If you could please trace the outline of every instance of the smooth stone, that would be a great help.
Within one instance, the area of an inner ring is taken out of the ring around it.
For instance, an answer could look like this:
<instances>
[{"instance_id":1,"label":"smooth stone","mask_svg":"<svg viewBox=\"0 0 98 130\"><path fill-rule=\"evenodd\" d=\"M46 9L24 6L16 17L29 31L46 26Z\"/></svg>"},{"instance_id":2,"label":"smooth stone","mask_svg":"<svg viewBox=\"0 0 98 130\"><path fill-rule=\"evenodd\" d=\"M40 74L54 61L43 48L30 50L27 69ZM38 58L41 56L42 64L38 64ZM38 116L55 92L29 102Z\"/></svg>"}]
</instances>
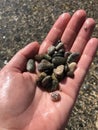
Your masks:
<instances>
[{"instance_id":1,"label":"smooth stone","mask_svg":"<svg viewBox=\"0 0 98 130\"><path fill-rule=\"evenodd\" d=\"M63 77L64 75L64 69L65 69L64 65L60 65L55 69L53 70L54 74L56 77L57 79L58 77L58 79Z\"/></svg>"},{"instance_id":2,"label":"smooth stone","mask_svg":"<svg viewBox=\"0 0 98 130\"><path fill-rule=\"evenodd\" d=\"M52 59L52 63L53 63L55 67L62 64L65 64L66 60L64 57L57 56Z\"/></svg>"},{"instance_id":3,"label":"smooth stone","mask_svg":"<svg viewBox=\"0 0 98 130\"><path fill-rule=\"evenodd\" d=\"M36 71L35 70L35 61L33 59L29 59L26 66L27 71L32 72Z\"/></svg>"},{"instance_id":4,"label":"smooth stone","mask_svg":"<svg viewBox=\"0 0 98 130\"><path fill-rule=\"evenodd\" d=\"M65 51L64 56L67 61L68 56L72 53L68 51L69 52L66 52Z\"/></svg>"},{"instance_id":5,"label":"smooth stone","mask_svg":"<svg viewBox=\"0 0 98 130\"><path fill-rule=\"evenodd\" d=\"M59 52L58 53L54 53L52 57L52 58L60 56L61 57L63 57L65 55Z\"/></svg>"},{"instance_id":6,"label":"smooth stone","mask_svg":"<svg viewBox=\"0 0 98 130\"><path fill-rule=\"evenodd\" d=\"M74 52L68 56L67 61L69 63L73 62L77 62L80 56L80 53L76 52Z\"/></svg>"},{"instance_id":7,"label":"smooth stone","mask_svg":"<svg viewBox=\"0 0 98 130\"><path fill-rule=\"evenodd\" d=\"M49 61L51 61L52 57L50 55L46 54L44 55L44 59L45 59Z\"/></svg>"},{"instance_id":8,"label":"smooth stone","mask_svg":"<svg viewBox=\"0 0 98 130\"><path fill-rule=\"evenodd\" d=\"M51 91L55 91L59 89L59 82L54 73L52 73L52 86L50 91L53 92Z\"/></svg>"},{"instance_id":9,"label":"smooth stone","mask_svg":"<svg viewBox=\"0 0 98 130\"><path fill-rule=\"evenodd\" d=\"M72 71L68 71L66 75L67 77L74 78L74 73Z\"/></svg>"},{"instance_id":10,"label":"smooth stone","mask_svg":"<svg viewBox=\"0 0 98 130\"><path fill-rule=\"evenodd\" d=\"M69 71L67 72L67 76L73 78L74 78L74 72L76 68L77 65L76 62L73 62L68 65Z\"/></svg>"},{"instance_id":11,"label":"smooth stone","mask_svg":"<svg viewBox=\"0 0 98 130\"><path fill-rule=\"evenodd\" d=\"M50 86L52 82L52 77L48 75L48 76L45 77L42 81L42 86L45 88L50 89L47 87L52 87Z\"/></svg>"},{"instance_id":12,"label":"smooth stone","mask_svg":"<svg viewBox=\"0 0 98 130\"><path fill-rule=\"evenodd\" d=\"M44 54L39 54L35 55L34 59L39 62L44 58Z\"/></svg>"},{"instance_id":13,"label":"smooth stone","mask_svg":"<svg viewBox=\"0 0 98 130\"><path fill-rule=\"evenodd\" d=\"M55 102L60 101L61 97L61 95L57 92L52 92L51 95L51 100Z\"/></svg>"},{"instance_id":14,"label":"smooth stone","mask_svg":"<svg viewBox=\"0 0 98 130\"><path fill-rule=\"evenodd\" d=\"M49 70L53 69L54 67L54 65L48 61L44 59L38 64L38 70L42 72L42 71Z\"/></svg>"},{"instance_id":15,"label":"smooth stone","mask_svg":"<svg viewBox=\"0 0 98 130\"><path fill-rule=\"evenodd\" d=\"M73 63L68 64L69 71L74 72L76 68L77 65L76 62L71 62Z\"/></svg>"},{"instance_id":16,"label":"smooth stone","mask_svg":"<svg viewBox=\"0 0 98 130\"><path fill-rule=\"evenodd\" d=\"M61 49L62 48L64 48L64 44L61 42L56 45L56 49L57 51Z\"/></svg>"},{"instance_id":17,"label":"smooth stone","mask_svg":"<svg viewBox=\"0 0 98 130\"><path fill-rule=\"evenodd\" d=\"M38 75L37 84L40 85L41 85L41 81L48 75L44 72L43 72Z\"/></svg>"},{"instance_id":18,"label":"smooth stone","mask_svg":"<svg viewBox=\"0 0 98 130\"><path fill-rule=\"evenodd\" d=\"M52 55L56 49L55 46L52 45L48 48L47 53L50 55Z\"/></svg>"},{"instance_id":19,"label":"smooth stone","mask_svg":"<svg viewBox=\"0 0 98 130\"><path fill-rule=\"evenodd\" d=\"M65 48L64 50L63 48L58 51L58 52L63 54L63 56L65 52Z\"/></svg>"},{"instance_id":20,"label":"smooth stone","mask_svg":"<svg viewBox=\"0 0 98 130\"><path fill-rule=\"evenodd\" d=\"M57 79L53 79L52 82L52 86L50 91L52 92L58 90L59 88L59 83Z\"/></svg>"},{"instance_id":21,"label":"smooth stone","mask_svg":"<svg viewBox=\"0 0 98 130\"><path fill-rule=\"evenodd\" d=\"M58 80L56 77L54 73L52 73L52 79Z\"/></svg>"},{"instance_id":22,"label":"smooth stone","mask_svg":"<svg viewBox=\"0 0 98 130\"><path fill-rule=\"evenodd\" d=\"M47 69L43 71L48 75L51 75L53 70L54 69Z\"/></svg>"}]
</instances>

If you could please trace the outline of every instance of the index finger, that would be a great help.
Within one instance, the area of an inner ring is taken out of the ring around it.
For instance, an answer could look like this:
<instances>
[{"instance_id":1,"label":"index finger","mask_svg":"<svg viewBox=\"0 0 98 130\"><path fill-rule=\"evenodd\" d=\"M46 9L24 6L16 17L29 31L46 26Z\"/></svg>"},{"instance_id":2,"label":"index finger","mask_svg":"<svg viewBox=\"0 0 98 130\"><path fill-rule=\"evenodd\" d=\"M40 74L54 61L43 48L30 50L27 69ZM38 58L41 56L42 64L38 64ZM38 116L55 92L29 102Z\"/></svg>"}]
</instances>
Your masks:
<instances>
[{"instance_id":1,"label":"index finger","mask_svg":"<svg viewBox=\"0 0 98 130\"><path fill-rule=\"evenodd\" d=\"M45 39L42 43L40 47L39 53L45 53L48 47L54 43L56 43L54 42L61 38L62 35L71 17L69 13L62 13L64 14L60 15L56 22L55 22L53 26L49 32Z\"/></svg>"}]
</instances>

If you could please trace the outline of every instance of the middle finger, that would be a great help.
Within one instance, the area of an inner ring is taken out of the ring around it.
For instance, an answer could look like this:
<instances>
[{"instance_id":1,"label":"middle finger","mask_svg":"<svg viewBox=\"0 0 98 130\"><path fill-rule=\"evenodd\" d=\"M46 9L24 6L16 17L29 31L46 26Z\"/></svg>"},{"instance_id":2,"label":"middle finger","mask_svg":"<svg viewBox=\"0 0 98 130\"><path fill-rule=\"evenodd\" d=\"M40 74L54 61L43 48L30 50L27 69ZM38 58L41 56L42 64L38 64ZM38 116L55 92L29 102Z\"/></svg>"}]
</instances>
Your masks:
<instances>
[{"instance_id":1,"label":"middle finger","mask_svg":"<svg viewBox=\"0 0 98 130\"><path fill-rule=\"evenodd\" d=\"M81 27L85 20L86 16L86 14L84 10L80 10L76 11L73 15L66 28L61 38L61 40L64 44L66 49L69 50L69 49L72 45L72 44L74 41Z\"/></svg>"}]
</instances>

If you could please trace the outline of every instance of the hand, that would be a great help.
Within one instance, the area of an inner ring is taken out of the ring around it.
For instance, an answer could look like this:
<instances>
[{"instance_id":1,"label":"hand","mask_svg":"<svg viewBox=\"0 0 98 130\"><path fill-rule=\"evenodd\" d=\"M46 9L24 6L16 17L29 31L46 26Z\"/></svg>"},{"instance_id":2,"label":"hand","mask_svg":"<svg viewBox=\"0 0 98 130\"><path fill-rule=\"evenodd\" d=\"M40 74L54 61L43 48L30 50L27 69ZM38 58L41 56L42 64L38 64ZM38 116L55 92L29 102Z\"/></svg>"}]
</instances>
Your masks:
<instances>
[{"instance_id":1,"label":"hand","mask_svg":"<svg viewBox=\"0 0 98 130\"><path fill-rule=\"evenodd\" d=\"M17 53L12 59L0 72L0 127L5 130L56 130L63 129L67 123L70 113L73 107L79 91L81 85L89 67L93 59L98 46L98 39L94 38L90 38L91 35L93 31L95 25L95 21L91 18L86 19L86 15L85 11L81 10L79 10L74 13L72 17L67 13L62 14L57 20L50 31L46 38L41 45L41 46L36 42L32 43L28 45ZM34 73L25 72L26 63L29 58L33 58L37 53L44 53L50 45L54 43L57 39L61 39L61 40L64 44L66 49L69 50L73 51L80 52L81 56L81 57L77 65L77 69L75 71L75 77L74 79L68 78L60 83L60 89L63 91L59 92L61 96L61 100L59 102L55 102L51 101L50 97L50 93L46 92L44 92L37 87L35 82L37 77L38 76Z\"/></svg>"}]
</instances>

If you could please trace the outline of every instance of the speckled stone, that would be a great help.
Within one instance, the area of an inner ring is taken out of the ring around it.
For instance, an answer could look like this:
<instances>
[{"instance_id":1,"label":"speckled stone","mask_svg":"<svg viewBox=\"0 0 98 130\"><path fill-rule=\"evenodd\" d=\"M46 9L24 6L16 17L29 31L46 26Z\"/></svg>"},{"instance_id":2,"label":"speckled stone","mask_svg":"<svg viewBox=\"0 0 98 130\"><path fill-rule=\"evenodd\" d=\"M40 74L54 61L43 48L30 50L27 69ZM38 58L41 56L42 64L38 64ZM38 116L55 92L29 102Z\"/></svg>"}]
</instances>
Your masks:
<instances>
[{"instance_id":1,"label":"speckled stone","mask_svg":"<svg viewBox=\"0 0 98 130\"><path fill-rule=\"evenodd\" d=\"M54 102L60 101L61 97L61 96L58 92L54 91L56 92L52 92L51 95L51 100Z\"/></svg>"},{"instance_id":2,"label":"speckled stone","mask_svg":"<svg viewBox=\"0 0 98 130\"><path fill-rule=\"evenodd\" d=\"M52 59L52 64L53 62L54 66L56 66L60 65L65 64L66 60L64 57L57 56Z\"/></svg>"},{"instance_id":3,"label":"speckled stone","mask_svg":"<svg viewBox=\"0 0 98 130\"><path fill-rule=\"evenodd\" d=\"M27 71L32 72L36 71L35 70L35 61L33 59L29 59L26 66Z\"/></svg>"}]
</instances>

